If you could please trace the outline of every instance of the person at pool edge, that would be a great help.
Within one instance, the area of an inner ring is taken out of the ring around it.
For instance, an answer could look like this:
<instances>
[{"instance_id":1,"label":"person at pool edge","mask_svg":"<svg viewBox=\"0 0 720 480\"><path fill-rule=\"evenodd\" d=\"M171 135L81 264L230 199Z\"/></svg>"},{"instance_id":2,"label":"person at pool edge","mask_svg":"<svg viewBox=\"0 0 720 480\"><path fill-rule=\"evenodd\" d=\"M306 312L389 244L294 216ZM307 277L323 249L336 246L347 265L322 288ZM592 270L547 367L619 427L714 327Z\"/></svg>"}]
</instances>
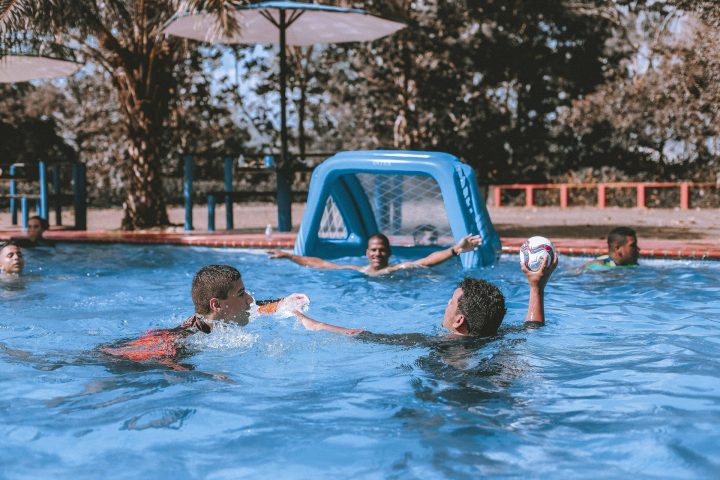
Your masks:
<instances>
[{"instance_id":1,"label":"person at pool edge","mask_svg":"<svg viewBox=\"0 0 720 480\"><path fill-rule=\"evenodd\" d=\"M433 253L421 259L415 261L389 265L391 250L389 239L383 234L378 233L369 238L366 253L368 261L368 266L346 265L337 264L317 257L300 256L279 250L268 250L271 259L286 258L300 265L320 269L350 269L373 276L391 273L402 269L420 267L430 267L440 264L461 253L470 251L482 243L480 236L470 234L461 239L458 243L450 247Z\"/></svg>"},{"instance_id":2,"label":"person at pool edge","mask_svg":"<svg viewBox=\"0 0 720 480\"><path fill-rule=\"evenodd\" d=\"M124 343L117 347L105 347L100 349L103 353L136 361L153 360L175 368L179 367L173 360L182 347L177 341L195 333L202 332L207 334L211 332L215 323L219 321L230 322L243 326L248 325L252 309L252 305L257 302L259 314L272 314L282 307L301 308L310 303L307 295L295 293L283 298L256 302L246 290L240 272L233 267L226 265L210 265L200 269L193 278L191 293L195 312L179 326L171 329L150 330L141 338Z\"/></svg>"},{"instance_id":3,"label":"person at pool edge","mask_svg":"<svg viewBox=\"0 0 720 480\"><path fill-rule=\"evenodd\" d=\"M447 305L441 325L454 337L478 336L483 337L495 335L506 313L505 298L497 286L484 280L467 277L458 284ZM531 271L523 263L521 266L530 287L530 294L525 323L527 327L543 326L545 321L544 308L544 289L559 261L556 255L552 262L548 264L548 257L544 258L541 268L537 271ZM323 330L351 336L364 335L370 340L382 341L383 336L361 329L347 328L317 321L298 310L293 312L307 330L316 331Z\"/></svg>"},{"instance_id":4,"label":"person at pool edge","mask_svg":"<svg viewBox=\"0 0 720 480\"><path fill-rule=\"evenodd\" d=\"M637 266L640 249L638 245L636 232L628 227L617 227L609 232L607 239L608 247L608 254L589 261L584 264L580 269L595 270L605 270L620 267Z\"/></svg>"},{"instance_id":5,"label":"person at pool edge","mask_svg":"<svg viewBox=\"0 0 720 480\"><path fill-rule=\"evenodd\" d=\"M0 274L5 275L19 275L22 273L24 266L24 260L21 248L13 239L8 241L0 241Z\"/></svg>"},{"instance_id":6,"label":"person at pool edge","mask_svg":"<svg viewBox=\"0 0 720 480\"><path fill-rule=\"evenodd\" d=\"M55 246L55 242L44 238L43 234L49 227L47 220L39 216L36 215L29 218L27 224L27 237L18 238L14 238L17 244L23 248L31 248L39 246Z\"/></svg>"}]
</instances>

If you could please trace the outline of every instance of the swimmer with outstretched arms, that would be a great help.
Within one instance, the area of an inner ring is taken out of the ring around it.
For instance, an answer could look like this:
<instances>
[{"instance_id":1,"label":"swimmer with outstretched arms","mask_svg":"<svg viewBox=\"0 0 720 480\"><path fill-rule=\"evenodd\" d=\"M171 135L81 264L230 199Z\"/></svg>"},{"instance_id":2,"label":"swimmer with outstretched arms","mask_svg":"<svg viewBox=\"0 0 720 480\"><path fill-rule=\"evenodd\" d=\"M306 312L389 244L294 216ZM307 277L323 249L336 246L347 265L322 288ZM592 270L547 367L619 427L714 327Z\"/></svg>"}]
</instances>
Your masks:
<instances>
[{"instance_id":1,"label":"swimmer with outstretched arms","mask_svg":"<svg viewBox=\"0 0 720 480\"><path fill-rule=\"evenodd\" d=\"M467 277L458 284L447 304L441 325L449 332L451 337L486 337L495 335L506 313L505 298L497 286L484 280ZM525 323L525 327L537 327L545 324L544 305L544 289L558 262L558 256L554 258L550 264L546 255L539 271L531 271L521 263L521 268L526 276L530 289L530 295ZM362 335L362 338L372 341L384 342L390 337L398 337L398 335L377 335L362 329L342 327L321 322L311 318L297 309L295 315L307 330L316 331L323 330L351 336Z\"/></svg>"},{"instance_id":2,"label":"swimmer with outstretched arms","mask_svg":"<svg viewBox=\"0 0 720 480\"><path fill-rule=\"evenodd\" d=\"M366 253L368 265L364 266L336 264L317 257L300 256L279 250L268 250L271 259L288 259L300 265L320 269L345 269L354 270L370 276L382 275L409 268L430 267L440 264L462 253L471 251L482 243L480 236L471 234L464 237L456 244L450 247L433 253L419 260L390 265L389 261L391 254L390 242L384 234L375 234L369 238Z\"/></svg>"},{"instance_id":3,"label":"swimmer with outstretched arms","mask_svg":"<svg viewBox=\"0 0 720 480\"><path fill-rule=\"evenodd\" d=\"M624 267L637 266L640 249L638 245L636 232L632 229L628 227L617 227L609 232L607 239L608 249L608 254L589 261L580 267L581 270L608 270L620 267Z\"/></svg>"},{"instance_id":4,"label":"swimmer with outstretched arms","mask_svg":"<svg viewBox=\"0 0 720 480\"><path fill-rule=\"evenodd\" d=\"M243 326L249 323L252 307L256 302L246 290L240 272L233 267L226 265L209 265L199 270L195 275L192 282L192 298L195 308L195 313L185 320L180 326L170 329L149 330L142 338L123 343L119 346L110 346L99 349L102 353L135 361L153 361L164 364L175 369L183 369L174 360L182 348L178 341L192 334L201 332L209 335L216 322L228 322ZM280 299L257 302L259 314L265 315L274 313L282 308L301 308L310 303L307 295L295 293Z\"/></svg>"},{"instance_id":5,"label":"swimmer with outstretched arms","mask_svg":"<svg viewBox=\"0 0 720 480\"><path fill-rule=\"evenodd\" d=\"M22 273L24 266L24 259L22 251L19 245L13 240L7 241L0 241L0 275L5 276L18 276Z\"/></svg>"}]
</instances>

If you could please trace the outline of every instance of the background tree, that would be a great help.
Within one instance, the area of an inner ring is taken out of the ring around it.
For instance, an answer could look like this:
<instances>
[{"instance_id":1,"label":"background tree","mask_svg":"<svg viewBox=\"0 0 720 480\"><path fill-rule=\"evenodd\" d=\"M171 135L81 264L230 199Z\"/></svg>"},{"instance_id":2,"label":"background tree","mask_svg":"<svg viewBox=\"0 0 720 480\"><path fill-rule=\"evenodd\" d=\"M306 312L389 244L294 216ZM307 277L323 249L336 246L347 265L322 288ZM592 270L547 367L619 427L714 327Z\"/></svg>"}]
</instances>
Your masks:
<instances>
[{"instance_id":1,"label":"background tree","mask_svg":"<svg viewBox=\"0 0 720 480\"><path fill-rule=\"evenodd\" d=\"M163 28L169 19L188 5L195 8L213 11L219 15L219 28L237 28L226 8L237 2L209 1L156 1L133 0L91 1L21 0L5 2L0 6L0 26L3 44L1 50L8 50L18 40L18 32L30 32L31 39L38 41L52 37L58 43L76 46L82 61L91 62L106 73L114 88L126 136L123 152L127 165L123 228L130 229L168 225L168 219L162 182L163 136L170 114L170 106L178 92L177 78L173 74L175 65L186 56L186 41L164 35Z\"/></svg>"}]
</instances>

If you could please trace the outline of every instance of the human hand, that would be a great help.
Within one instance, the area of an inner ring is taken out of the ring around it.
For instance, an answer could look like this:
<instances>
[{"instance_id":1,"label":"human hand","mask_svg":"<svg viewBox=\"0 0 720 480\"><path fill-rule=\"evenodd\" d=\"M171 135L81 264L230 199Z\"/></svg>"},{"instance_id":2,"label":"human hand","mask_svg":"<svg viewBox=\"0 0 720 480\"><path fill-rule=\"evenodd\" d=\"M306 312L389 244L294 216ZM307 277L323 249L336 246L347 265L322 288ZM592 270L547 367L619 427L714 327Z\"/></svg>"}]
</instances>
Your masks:
<instances>
[{"instance_id":1,"label":"human hand","mask_svg":"<svg viewBox=\"0 0 720 480\"><path fill-rule=\"evenodd\" d=\"M289 253L281 250L266 250L266 253L270 254L269 258L272 259L290 258L293 255Z\"/></svg>"},{"instance_id":2,"label":"human hand","mask_svg":"<svg viewBox=\"0 0 720 480\"><path fill-rule=\"evenodd\" d=\"M478 246L482 244L482 238L478 235L469 234L464 237L453 247L456 252L461 253L470 251L474 249Z\"/></svg>"},{"instance_id":3,"label":"human hand","mask_svg":"<svg viewBox=\"0 0 720 480\"><path fill-rule=\"evenodd\" d=\"M550 277L558 264L558 256L556 253L552 262L549 265L549 256L544 256L540 269L536 271L532 271L523 263L521 263L521 267L527 278L529 284L531 288L537 288L544 289Z\"/></svg>"}]
</instances>

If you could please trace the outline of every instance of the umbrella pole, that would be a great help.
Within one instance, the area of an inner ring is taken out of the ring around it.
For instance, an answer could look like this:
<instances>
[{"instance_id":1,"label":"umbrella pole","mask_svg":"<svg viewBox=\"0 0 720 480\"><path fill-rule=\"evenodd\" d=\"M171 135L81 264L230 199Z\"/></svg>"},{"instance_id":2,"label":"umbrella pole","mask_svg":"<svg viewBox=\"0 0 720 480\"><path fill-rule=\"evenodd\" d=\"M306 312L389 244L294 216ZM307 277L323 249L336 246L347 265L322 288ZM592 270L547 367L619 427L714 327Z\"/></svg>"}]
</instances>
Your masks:
<instances>
[{"instance_id":1,"label":"umbrella pole","mask_svg":"<svg viewBox=\"0 0 720 480\"><path fill-rule=\"evenodd\" d=\"M280 25L279 31L280 35L280 86L281 108L281 160L277 168L277 195L278 221L278 231L282 232L286 232L290 231L292 226L291 211L291 187L290 180L293 175L289 159L288 149L286 105L287 100L286 95L286 78L287 74L286 55L286 22L285 11L281 9L279 13Z\"/></svg>"}]
</instances>

